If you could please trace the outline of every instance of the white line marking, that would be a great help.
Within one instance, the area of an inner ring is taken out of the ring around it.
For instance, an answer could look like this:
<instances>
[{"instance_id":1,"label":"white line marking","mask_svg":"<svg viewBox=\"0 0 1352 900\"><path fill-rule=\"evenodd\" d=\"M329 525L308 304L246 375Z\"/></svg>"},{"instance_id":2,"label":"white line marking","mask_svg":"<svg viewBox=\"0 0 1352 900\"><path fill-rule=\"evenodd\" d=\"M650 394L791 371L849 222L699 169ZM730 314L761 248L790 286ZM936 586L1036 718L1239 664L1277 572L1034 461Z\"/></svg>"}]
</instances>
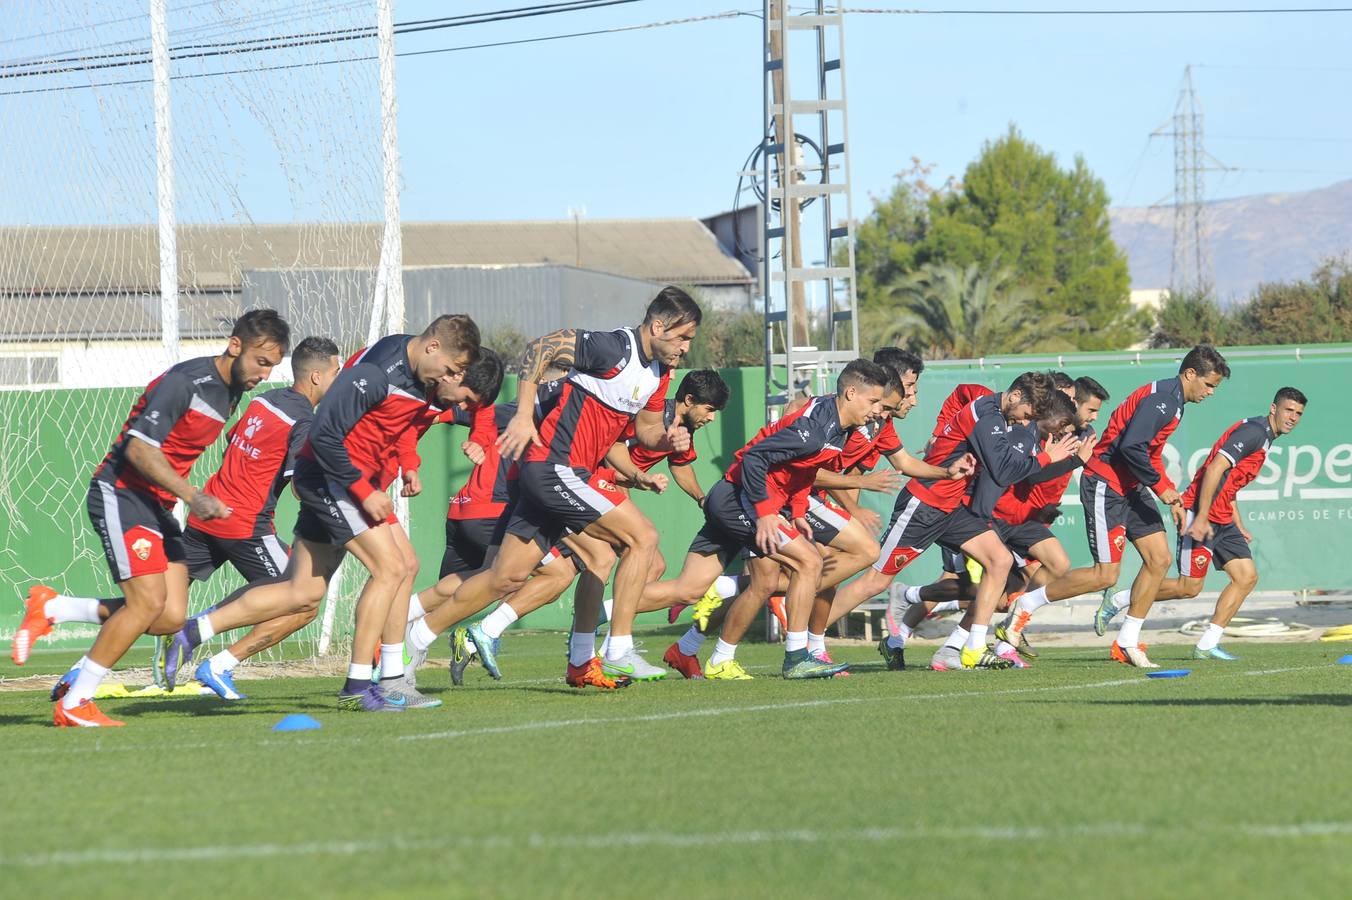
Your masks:
<instances>
[{"instance_id":1,"label":"white line marking","mask_svg":"<svg viewBox=\"0 0 1352 900\"><path fill-rule=\"evenodd\" d=\"M452 739L471 736L597 725L663 721L808 708L814 708L865 703L885 704L890 701L874 697L862 698L839 698L740 706L718 707L630 716L593 717L523 723L511 725L397 736L399 741L439 739ZM896 701L923 701L1066 691L1144 683L1142 678L1130 678L1088 683L1030 688L1017 688L995 691L969 691L898 696L890 699Z\"/></svg>"},{"instance_id":2,"label":"white line marking","mask_svg":"<svg viewBox=\"0 0 1352 900\"><path fill-rule=\"evenodd\" d=\"M1322 665L1289 667L1261 670L1257 670L1247 671L1239 674L1247 676L1258 676L1297 671L1304 671L1330 668L1329 664Z\"/></svg>"},{"instance_id":3,"label":"white line marking","mask_svg":"<svg viewBox=\"0 0 1352 900\"><path fill-rule=\"evenodd\" d=\"M676 849L733 844L749 845L890 842L909 840L1027 840L1090 839L1150 835L1193 834L1199 831L1236 836L1275 838L1317 838L1352 834L1352 822L1299 823L1290 825L1247 823L1158 827L1144 823L1106 822L1046 827L984 826L966 827L875 827L824 831L805 829L783 830L750 830L714 833L648 832L644 833L491 835L476 837L394 838L253 844L126 848L120 847L46 853L20 854L0 857L0 867L41 868L78 865L183 862L307 856L347 856L382 851L579 849L604 850L651 847Z\"/></svg>"}]
</instances>

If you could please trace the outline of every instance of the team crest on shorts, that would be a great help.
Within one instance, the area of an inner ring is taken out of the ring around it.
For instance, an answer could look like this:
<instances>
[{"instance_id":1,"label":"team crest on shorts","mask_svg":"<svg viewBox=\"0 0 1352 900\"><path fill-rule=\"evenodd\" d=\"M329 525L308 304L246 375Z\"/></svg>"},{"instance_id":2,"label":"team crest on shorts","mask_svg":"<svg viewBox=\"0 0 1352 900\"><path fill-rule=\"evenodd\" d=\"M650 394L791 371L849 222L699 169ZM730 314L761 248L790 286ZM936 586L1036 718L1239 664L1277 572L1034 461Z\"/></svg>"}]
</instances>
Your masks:
<instances>
[{"instance_id":1,"label":"team crest on shorts","mask_svg":"<svg viewBox=\"0 0 1352 900\"><path fill-rule=\"evenodd\" d=\"M1126 539L1124 534L1118 533L1113 539L1113 543L1118 551L1122 551L1125 547Z\"/></svg>"},{"instance_id":2,"label":"team crest on shorts","mask_svg":"<svg viewBox=\"0 0 1352 900\"><path fill-rule=\"evenodd\" d=\"M1205 568L1210 560L1207 554L1199 552L1193 558L1194 565L1199 568Z\"/></svg>"},{"instance_id":3,"label":"team crest on shorts","mask_svg":"<svg viewBox=\"0 0 1352 900\"><path fill-rule=\"evenodd\" d=\"M596 486L599 490L606 491L612 491L616 489L614 485L609 482L605 479L596 479Z\"/></svg>"},{"instance_id":4,"label":"team crest on shorts","mask_svg":"<svg viewBox=\"0 0 1352 900\"><path fill-rule=\"evenodd\" d=\"M151 542L145 538L139 538L132 543L131 549L140 560L144 561L149 558L152 548Z\"/></svg>"},{"instance_id":5,"label":"team crest on shorts","mask_svg":"<svg viewBox=\"0 0 1352 900\"><path fill-rule=\"evenodd\" d=\"M913 548L909 547L897 547L892 552L889 558L889 568L900 570L910 564L918 555L917 551Z\"/></svg>"}]
</instances>

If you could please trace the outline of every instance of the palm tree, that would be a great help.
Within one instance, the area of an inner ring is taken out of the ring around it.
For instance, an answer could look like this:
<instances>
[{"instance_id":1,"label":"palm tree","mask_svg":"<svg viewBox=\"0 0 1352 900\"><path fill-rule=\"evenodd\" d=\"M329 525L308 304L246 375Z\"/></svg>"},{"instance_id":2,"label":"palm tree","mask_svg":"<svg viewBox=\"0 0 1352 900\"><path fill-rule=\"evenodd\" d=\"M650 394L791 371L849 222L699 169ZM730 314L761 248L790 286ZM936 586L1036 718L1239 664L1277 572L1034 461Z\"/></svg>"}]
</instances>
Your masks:
<instances>
[{"instance_id":1,"label":"palm tree","mask_svg":"<svg viewBox=\"0 0 1352 900\"><path fill-rule=\"evenodd\" d=\"M1065 314L1047 314L1037 308L1035 290L1014 282L1014 273L1005 267L986 270L975 264L964 267L948 265L927 265L896 282L887 292L885 301L865 314L869 334L876 335L880 343L905 346L934 358L970 358L1035 350L1074 349L1073 335L1083 330L1083 322Z\"/></svg>"}]
</instances>

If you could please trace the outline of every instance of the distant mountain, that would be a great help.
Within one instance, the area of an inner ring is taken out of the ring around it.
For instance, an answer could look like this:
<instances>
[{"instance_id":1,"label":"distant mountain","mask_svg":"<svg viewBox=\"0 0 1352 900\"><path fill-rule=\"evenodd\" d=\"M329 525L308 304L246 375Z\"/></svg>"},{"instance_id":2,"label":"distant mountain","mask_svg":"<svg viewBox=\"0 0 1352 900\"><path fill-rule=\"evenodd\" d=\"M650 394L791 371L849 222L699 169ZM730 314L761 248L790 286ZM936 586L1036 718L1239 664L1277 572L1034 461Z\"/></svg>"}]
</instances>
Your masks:
<instances>
[{"instance_id":1,"label":"distant mountain","mask_svg":"<svg viewBox=\"0 0 1352 900\"><path fill-rule=\"evenodd\" d=\"M1225 304L1246 298L1260 282L1306 278L1326 257L1352 253L1352 179L1317 190L1294 193L1275 193L1208 202L1206 214L1217 294ZM1169 285L1172 257L1173 206L1149 208L1120 208L1109 210L1113 237L1128 256L1133 289L1163 288Z\"/></svg>"}]
</instances>

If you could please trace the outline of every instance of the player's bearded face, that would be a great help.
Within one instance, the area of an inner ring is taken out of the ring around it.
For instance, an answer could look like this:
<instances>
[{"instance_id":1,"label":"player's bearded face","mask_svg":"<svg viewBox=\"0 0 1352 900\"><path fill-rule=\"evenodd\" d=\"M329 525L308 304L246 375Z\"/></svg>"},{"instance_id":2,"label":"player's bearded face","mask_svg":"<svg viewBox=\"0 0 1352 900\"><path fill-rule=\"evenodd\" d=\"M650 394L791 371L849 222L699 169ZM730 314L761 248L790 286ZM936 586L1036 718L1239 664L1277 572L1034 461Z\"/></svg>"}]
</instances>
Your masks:
<instances>
[{"instance_id":1,"label":"player's bearded face","mask_svg":"<svg viewBox=\"0 0 1352 900\"><path fill-rule=\"evenodd\" d=\"M692 432L701 428L715 420L717 413L716 408L708 404L695 404L682 418L682 423L688 431Z\"/></svg>"},{"instance_id":2,"label":"player's bearded face","mask_svg":"<svg viewBox=\"0 0 1352 900\"><path fill-rule=\"evenodd\" d=\"M268 377L273 367L280 363L283 353L278 345L270 343L255 343L241 348L241 352L231 360L230 373L231 386L246 390L251 390Z\"/></svg>"},{"instance_id":3,"label":"player's bearded face","mask_svg":"<svg viewBox=\"0 0 1352 900\"><path fill-rule=\"evenodd\" d=\"M678 365L688 351L697 331L697 323L691 322L669 327L659 321L654 324L650 337L654 358L672 368Z\"/></svg>"}]
</instances>

